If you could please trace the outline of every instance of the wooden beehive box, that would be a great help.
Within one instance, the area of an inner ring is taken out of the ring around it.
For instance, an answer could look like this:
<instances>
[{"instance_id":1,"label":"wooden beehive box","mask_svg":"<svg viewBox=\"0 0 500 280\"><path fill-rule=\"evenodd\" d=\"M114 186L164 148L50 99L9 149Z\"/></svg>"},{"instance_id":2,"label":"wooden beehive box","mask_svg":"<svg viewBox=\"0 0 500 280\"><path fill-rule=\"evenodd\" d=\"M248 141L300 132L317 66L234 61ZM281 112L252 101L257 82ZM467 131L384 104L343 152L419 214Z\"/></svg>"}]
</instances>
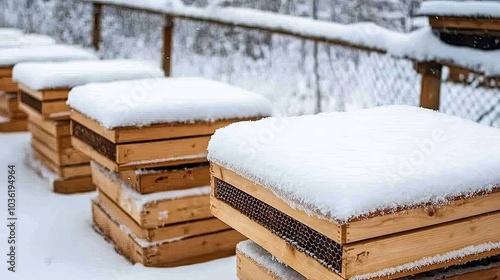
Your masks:
<instances>
[{"instance_id":1,"label":"wooden beehive box","mask_svg":"<svg viewBox=\"0 0 500 280\"><path fill-rule=\"evenodd\" d=\"M72 132L72 144L93 158L96 162L114 171L121 171L202 163L206 162L206 150L210 137L217 129L238 121L257 119L270 114L270 103L261 96L225 84L197 78L165 78L152 81L125 81L113 83L104 83L79 87L70 93L69 103L73 110L71 114ZM138 98L138 89L144 89L144 83L152 83L151 90L142 92ZM120 106L108 106L110 102L117 102ZM91 105L88 100L95 101ZM117 112L111 116L110 112Z\"/></svg>"},{"instance_id":2,"label":"wooden beehive box","mask_svg":"<svg viewBox=\"0 0 500 280\"><path fill-rule=\"evenodd\" d=\"M101 82L109 82L122 80L148 78L159 78L164 76L164 72L159 68L149 64L131 60L103 60L91 61L86 60L84 61L50 62L40 63L20 63L15 66L13 70L13 77L19 84L19 90L20 94L19 98L23 108L28 108L39 113L47 119L58 120L69 120L69 116L70 110L66 103L70 89L74 87L90 83Z\"/></svg>"},{"instance_id":3,"label":"wooden beehive box","mask_svg":"<svg viewBox=\"0 0 500 280\"><path fill-rule=\"evenodd\" d=\"M446 4L438 3L443 1L425 1L422 5L420 14L429 17L429 22L434 32L438 34L441 40L452 45L461 46L485 50L495 50L500 49L500 19L497 12L500 8L500 4L492 2L486 3L482 3L479 1L449 1Z\"/></svg>"},{"instance_id":4,"label":"wooden beehive box","mask_svg":"<svg viewBox=\"0 0 500 280\"><path fill-rule=\"evenodd\" d=\"M450 193L464 187L463 180L483 181L477 174L455 174L453 167L444 166L443 157L462 167L479 168L494 158L500 163L500 156L482 148L477 148L485 134L489 140L500 139L499 131L422 109L403 106L391 106L350 113L300 117L286 120L287 129L274 133L272 141L260 143L261 148L252 155L238 145L269 126L270 119L222 129L213 136L209 148L212 178L211 213L255 242L308 279L362 279L390 271L385 279L392 279L500 254L500 228L495 225L500 222L500 189L496 180L490 181L490 175L485 175L487 183L474 191L446 195L446 202L438 203L427 200L417 203L401 202L424 197L428 194L414 194L425 190ZM427 164L413 165L410 175L397 174L394 180L391 167L408 153L412 157L421 153ZM453 145L438 141L432 144L435 150L425 155L414 142L430 143L435 135L444 135L453 140ZM428 177L437 178L441 185L426 181ZM488 174L496 174L495 168L491 167ZM443 175L433 169L455 176ZM330 213L338 215L333 218Z\"/></svg>"}]
</instances>

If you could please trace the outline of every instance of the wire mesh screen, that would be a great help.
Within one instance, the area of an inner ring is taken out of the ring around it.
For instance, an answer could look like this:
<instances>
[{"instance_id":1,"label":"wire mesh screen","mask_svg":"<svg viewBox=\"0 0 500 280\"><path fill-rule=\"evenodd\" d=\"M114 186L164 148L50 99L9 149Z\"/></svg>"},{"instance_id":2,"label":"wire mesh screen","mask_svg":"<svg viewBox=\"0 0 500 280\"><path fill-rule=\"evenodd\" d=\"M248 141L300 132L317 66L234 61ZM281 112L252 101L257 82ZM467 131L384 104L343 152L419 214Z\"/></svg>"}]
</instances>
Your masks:
<instances>
[{"instance_id":1,"label":"wire mesh screen","mask_svg":"<svg viewBox=\"0 0 500 280\"><path fill-rule=\"evenodd\" d=\"M340 111L384 105L395 104L418 105L420 86L420 78L413 68L412 61L397 59L381 53L370 52L342 46L311 42L284 35L273 35L265 32L212 25L186 20L176 21L173 71L175 76L192 75L202 76L225 81L262 94L272 100L276 115L289 115L310 114L319 112Z\"/></svg>"},{"instance_id":2,"label":"wire mesh screen","mask_svg":"<svg viewBox=\"0 0 500 280\"><path fill-rule=\"evenodd\" d=\"M498 127L500 127L500 88L487 88L478 86L473 84L467 85L450 82L443 82L441 85L441 98L440 111L449 114L455 115L475 121L482 124Z\"/></svg>"},{"instance_id":3,"label":"wire mesh screen","mask_svg":"<svg viewBox=\"0 0 500 280\"><path fill-rule=\"evenodd\" d=\"M414 70L411 61L392 57L374 52L368 52L342 46L310 42L287 36L185 20L175 20L173 70L174 76L201 76L230 83L262 94L272 101L276 115L295 115L347 110L394 104L418 105L420 90L420 77ZM89 47L91 38L92 10L91 5L75 0L48 2L44 1L6 0L0 4L5 9L0 24L21 28L27 31L52 35L60 42L82 44ZM162 35L163 16L105 6L103 12L100 56L106 58L130 58L155 61L160 64L162 56ZM488 89L445 82L442 86L441 111L471 119L487 125L499 126L500 102L499 89ZM296 11L289 14L304 14Z\"/></svg>"}]
</instances>

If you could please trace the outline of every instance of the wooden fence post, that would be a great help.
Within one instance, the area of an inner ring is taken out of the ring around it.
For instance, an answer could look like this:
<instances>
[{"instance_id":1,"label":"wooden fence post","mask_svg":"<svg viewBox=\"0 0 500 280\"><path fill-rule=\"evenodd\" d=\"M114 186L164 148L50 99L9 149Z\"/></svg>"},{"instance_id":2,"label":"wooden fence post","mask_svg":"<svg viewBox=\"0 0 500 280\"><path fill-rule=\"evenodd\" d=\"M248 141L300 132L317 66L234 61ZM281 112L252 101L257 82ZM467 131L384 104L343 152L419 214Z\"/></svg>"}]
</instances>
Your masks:
<instances>
[{"instance_id":1,"label":"wooden fence post","mask_svg":"<svg viewBox=\"0 0 500 280\"><path fill-rule=\"evenodd\" d=\"M164 31L163 44L163 52L162 50L163 58L163 68L166 76L171 76L172 72L172 67L173 41L174 19L174 18L170 16L166 16L165 21Z\"/></svg>"},{"instance_id":2,"label":"wooden fence post","mask_svg":"<svg viewBox=\"0 0 500 280\"><path fill-rule=\"evenodd\" d=\"M442 65L438 63L434 62L426 62L422 63L418 62L416 65L416 69L418 73L422 74L421 86L420 105L421 107L435 110L439 110L440 100L441 78L441 73Z\"/></svg>"},{"instance_id":3,"label":"wooden fence post","mask_svg":"<svg viewBox=\"0 0 500 280\"><path fill-rule=\"evenodd\" d=\"M92 42L93 46L96 51L99 50L99 46L101 37L101 28L102 8L102 4L100 3L93 3L93 33Z\"/></svg>"}]
</instances>

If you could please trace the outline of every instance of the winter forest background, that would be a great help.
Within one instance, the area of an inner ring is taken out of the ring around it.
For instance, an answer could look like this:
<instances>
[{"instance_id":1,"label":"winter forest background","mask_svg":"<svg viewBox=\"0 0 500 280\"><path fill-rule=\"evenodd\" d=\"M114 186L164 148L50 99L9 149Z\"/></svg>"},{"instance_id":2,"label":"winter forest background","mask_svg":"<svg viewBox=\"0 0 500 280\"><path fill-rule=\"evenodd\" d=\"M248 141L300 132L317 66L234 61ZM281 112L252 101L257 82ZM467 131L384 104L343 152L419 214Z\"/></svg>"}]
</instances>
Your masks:
<instances>
[{"instance_id":1,"label":"winter forest background","mask_svg":"<svg viewBox=\"0 0 500 280\"><path fill-rule=\"evenodd\" d=\"M265 95L273 102L276 115L294 115L346 110L392 104L418 105L420 90L420 78L414 70L411 61L392 58L386 55L362 51L350 48L306 41L286 36L183 20L177 20L175 26L173 68L173 76L200 76L228 82ZM425 23L425 19L414 17L422 0L193 0L182 0L183 4L209 8L217 6L245 7L322 20L349 23L371 21L387 28L403 32L409 32ZM0 0L0 26L18 27L26 31L51 35L61 42L91 47L92 6L79 0ZM101 49L99 54L104 58L130 58L150 60L161 63L162 29L164 18L160 16L105 7L104 11ZM498 106L500 99L498 90L482 89L446 83L442 88L442 111L473 119L491 125L500 125Z\"/></svg>"}]
</instances>

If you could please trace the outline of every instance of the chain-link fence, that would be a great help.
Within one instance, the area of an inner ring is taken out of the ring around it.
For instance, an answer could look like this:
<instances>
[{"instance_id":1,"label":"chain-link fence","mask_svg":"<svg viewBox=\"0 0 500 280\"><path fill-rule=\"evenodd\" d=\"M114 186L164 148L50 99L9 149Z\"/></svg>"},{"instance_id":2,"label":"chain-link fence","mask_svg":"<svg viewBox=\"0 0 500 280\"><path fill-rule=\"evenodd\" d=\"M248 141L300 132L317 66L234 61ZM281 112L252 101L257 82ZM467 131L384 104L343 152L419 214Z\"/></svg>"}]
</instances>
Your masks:
<instances>
[{"instance_id":1,"label":"chain-link fence","mask_svg":"<svg viewBox=\"0 0 500 280\"><path fill-rule=\"evenodd\" d=\"M420 90L420 78L413 68L412 61L394 58L388 55L341 46L307 41L284 35L273 35L265 32L228 27L185 20L175 20L173 63L173 76L200 76L228 82L265 95L272 101L276 115L296 115L320 112L339 111L393 104L418 105ZM105 58L131 58L153 60L160 64L161 56L163 16L148 14L109 7L103 9L102 39L100 55ZM54 6L43 6L43 1L36 1L29 7L14 7L11 0L5 0L4 5L8 10L9 16L0 20L11 26L16 26L32 32L38 32L55 36L61 42L90 45L91 29L91 6L78 1L56 1L51 3L65 2L70 4L58 4ZM500 104L499 89L487 89L444 82L442 86L441 111L457 115L490 125L499 125Z\"/></svg>"}]
</instances>

